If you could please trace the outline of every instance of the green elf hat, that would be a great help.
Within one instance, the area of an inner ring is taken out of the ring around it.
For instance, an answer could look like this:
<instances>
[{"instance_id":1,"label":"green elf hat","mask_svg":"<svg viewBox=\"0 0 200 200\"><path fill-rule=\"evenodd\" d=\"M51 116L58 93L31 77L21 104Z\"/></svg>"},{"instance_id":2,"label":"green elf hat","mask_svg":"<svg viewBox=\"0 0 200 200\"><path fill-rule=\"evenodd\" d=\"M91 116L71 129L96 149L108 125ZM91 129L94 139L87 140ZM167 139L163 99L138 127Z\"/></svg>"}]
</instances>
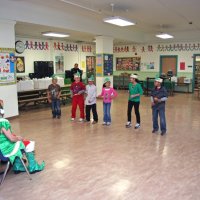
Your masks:
<instances>
[{"instance_id":1,"label":"green elf hat","mask_svg":"<svg viewBox=\"0 0 200 200\"><path fill-rule=\"evenodd\" d=\"M94 76L92 74L88 79L88 81L94 81Z\"/></svg>"},{"instance_id":2,"label":"green elf hat","mask_svg":"<svg viewBox=\"0 0 200 200\"><path fill-rule=\"evenodd\" d=\"M163 79L159 78L155 78L155 81L161 83L163 82Z\"/></svg>"},{"instance_id":3,"label":"green elf hat","mask_svg":"<svg viewBox=\"0 0 200 200\"><path fill-rule=\"evenodd\" d=\"M55 75L53 75L52 78L52 80L57 80L59 78Z\"/></svg>"},{"instance_id":4,"label":"green elf hat","mask_svg":"<svg viewBox=\"0 0 200 200\"><path fill-rule=\"evenodd\" d=\"M78 72L74 74L74 79L76 77L80 77L80 73Z\"/></svg>"},{"instance_id":5,"label":"green elf hat","mask_svg":"<svg viewBox=\"0 0 200 200\"><path fill-rule=\"evenodd\" d=\"M104 80L104 84L108 82L111 82L109 78L107 76Z\"/></svg>"}]
</instances>

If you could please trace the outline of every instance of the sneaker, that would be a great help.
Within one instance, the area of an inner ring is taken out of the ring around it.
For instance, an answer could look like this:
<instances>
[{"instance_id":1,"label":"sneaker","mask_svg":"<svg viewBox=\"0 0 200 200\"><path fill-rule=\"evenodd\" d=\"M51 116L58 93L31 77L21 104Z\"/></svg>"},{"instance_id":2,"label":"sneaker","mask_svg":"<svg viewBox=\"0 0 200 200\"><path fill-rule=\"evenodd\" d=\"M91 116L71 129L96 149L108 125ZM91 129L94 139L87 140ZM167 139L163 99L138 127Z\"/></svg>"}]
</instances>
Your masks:
<instances>
[{"instance_id":1,"label":"sneaker","mask_svg":"<svg viewBox=\"0 0 200 200\"><path fill-rule=\"evenodd\" d=\"M57 116L57 119L60 119L61 116Z\"/></svg>"},{"instance_id":2,"label":"sneaker","mask_svg":"<svg viewBox=\"0 0 200 200\"><path fill-rule=\"evenodd\" d=\"M52 116L53 119L57 118L55 117L57 116Z\"/></svg>"},{"instance_id":3,"label":"sneaker","mask_svg":"<svg viewBox=\"0 0 200 200\"><path fill-rule=\"evenodd\" d=\"M136 129L140 128L140 124L138 123L136 123L135 128Z\"/></svg>"},{"instance_id":4,"label":"sneaker","mask_svg":"<svg viewBox=\"0 0 200 200\"><path fill-rule=\"evenodd\" d=\"M83 120L85 119L81 118L80 117L79 122L83 122Z\"/></svg>"},{"instance_id":5,"label":"sneaker","mask_svg":"<svg viewBox=\"0 0 200 200\"><path fill-rule=\"evenodd\" d=\"M98 121L93 121L92 124L96 124L97 122Z\"/></svg>"},{"instance_id":6,"label":"sneaker","mask_svg":"<svg viewBox=\"0 0 200 200\"><path fill-rule=\"evenodd\" d=\"M76 118L71 118L71 121L74 121L75 119Z\"/></svg>"},{"instance_id":7,"label":"sneaker","mask_svg":"<svg viewBox=\"0 0 200 200\"><path fill-rule=\"evenodd\" d=\"M103 122L102 125L107 125L107 123L105 122Z\"/></svg>"},{"instance_id":8,"label":"sneaker","mask_svg":"<svg viewBox=\"0 0 200 200\"><path fill-rule=\"evenodd\" d=\"M162 136L166 134L166 131L162 131L161 133L161 137Z\"/></svg>"},{"instance_id":9,"label":"sneaker","mask_svg":"<svg viewBox=\"0 0 200 200\"><path fill-rule=\"evenodd\" d=\"M130 128L132 126L130 121L128 121L125 126L127 127L125 128Z\"/></svg>"},{"instance_id":10,"label":"sneaker","mask_svg":"<svg viewBox=\"0 0 200 200\"><path fill-rule=\"evenodd\" d=\"M157 130L152 130L152 133L157 133Z\"/></svg>"},{"instance_id":11,"label":"sneaker","mask_svg":"<svg viewBox=\"0 0 200 200\"><path fill-rule=\"evenodd\" d=\"M111 125L111 122L107 122L106 125L109 126Z\"/></svg>"}]
</instances>

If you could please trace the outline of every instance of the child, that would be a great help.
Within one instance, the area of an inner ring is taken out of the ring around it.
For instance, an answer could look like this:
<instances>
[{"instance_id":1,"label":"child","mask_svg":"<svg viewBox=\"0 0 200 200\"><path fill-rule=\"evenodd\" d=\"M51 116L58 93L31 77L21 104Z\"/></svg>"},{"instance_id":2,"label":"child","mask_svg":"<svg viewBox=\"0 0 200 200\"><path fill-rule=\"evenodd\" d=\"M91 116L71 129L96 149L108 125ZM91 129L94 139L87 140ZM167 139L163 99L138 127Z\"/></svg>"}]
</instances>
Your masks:
<instances>
[{"instance_id":1,"label":"child","mask_svg":"<svg viewBox=\"0 0 200 200\"><path fill-rule=\"evenodd\" d=\"M71 120L74 121L76 117L76 113L77 105L79 106L80 112L80 117L79 121L82 122L83 122L84 118L84 99L85 85L81 82L80 81L80 74L78 71L75 75L74 73L74 79L75 81L71 84L70 91L71 89L72 103L72 111Z\"/></svg>"},{"instance_id":2,"label":"child","mask_svg":"<svg viewBox=\"0 0 200 200\"><path fill-rule=\"evenodd\" d=\"M162 86L163 79L159 78L156 78L154 83L155 87L152 91L151 94L152 111L153 123L153 128L152 133L156 133L159 129L158 120L158 114L160 118L160 124L161 134L162 136L166 134L167 128L166 130L166 125L165 108L165 102L166 102L168 98L168 94L167 91L164 86Z\"/></svg>"},{"instance_id":3,"label":"child","mask_svg":"<svg viewBox=\"0 0 200 200\"><path fill-rule=\"evenodd\" d=\"M86 102L86 121L89 122L90 120L90 112L92 108L93 117L94 121L93 120L93 124L96 124L98 121L98 117L96 109L96 97L97 93L96 93L97 91L95 90L97 90L95 85L94 84L94 78L92 75L89 79L88 77L88 86L87 84L85 93L87 94L85 104Z\"/></svg>"},{"instance_id":4,"label":"child","mask_svg":"<svg viewBox=\"0 0 200 200\"><path fill-rule=\"evenodd\" d=\"M48 87L47 94L48 102L51 103L52 107L52 117L54 118L58 117L56 118L60 119L61 114L60 101L61 89L60 85L57 84L57 78L58 77L54 76L52 78L52 85L51 83Z\"/></svg>"},{"instance_id":5,"label":"child","mask_svg":"<svg viewBox=\"0 0 200 200\"><path fill-rule=\"evenodd\" d=\"M136 122L135 129L141 128L140 127L140 114L139 109L140 101L140 97L143 93L143 91L141 85L136 81L138 81L137 77L138 79L137 75L133 74L130 76L129 91L129 97L128 106L127 117L128 115L128 120L126 124L126 128L130 128L131 126L131 114L133 106L134 106L135 113L136 117Z\"/></svg>"},{"instance_id":6,"label":"child","mask_svg":"<svg viewBox=\"0 0 200 200\"><path fill-rule=\"evenodd\" d=\"M117 92L111 87L110 86L111 83L109 78L105 78L104 83L101 94L97 97L103 98L103 113L104 111L103 125L105 125L109 126L111 123L111 118L110 111L112 99L113 99L117 96Z\"/></svg>"}]
</instances>

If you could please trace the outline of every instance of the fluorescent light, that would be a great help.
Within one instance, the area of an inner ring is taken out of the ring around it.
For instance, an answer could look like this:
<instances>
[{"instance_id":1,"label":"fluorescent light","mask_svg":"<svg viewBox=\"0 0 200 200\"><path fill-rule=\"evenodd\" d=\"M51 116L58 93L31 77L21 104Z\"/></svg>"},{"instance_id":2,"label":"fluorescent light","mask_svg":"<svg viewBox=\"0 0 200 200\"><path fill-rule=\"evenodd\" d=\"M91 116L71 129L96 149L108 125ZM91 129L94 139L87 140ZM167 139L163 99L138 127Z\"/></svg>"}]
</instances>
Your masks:
<instances>
[{"instance_id":1,"label":"fluorescent light","mask_svg":"<svg viewBox=\"0 0 200 200\"><path fill-rule=\"evenodd\" d=\"M107 23L108 23L120 26L127 26L134 25L136 24L126 19L122 18L118 16L114 16L114 17L105 18L103 21Z\"/></svg>"},{"instance_id":2,"label":"fluorescent light","mask_svg":"<svg viewBox=\"0 0 200 200\"><path fill-rule=\"evenodd\" d=\"M61 33L49 32L45 32L43 33L42 34L42 35L52 37L60 37L58 38L70 37L68 36L70 35Z\"/></svg>"},{"instance_id":3,"label":"fluorescent light","mask_svg":"<svg viewBox=\"0 0 200 200\"><path fill-rule=\"evenodd\" d=\"M168 39L175 38L173 36L165 33L160 33L162 34L157 34L156 37L158 37L162 39Z\"/></svg>"}]
</instances>

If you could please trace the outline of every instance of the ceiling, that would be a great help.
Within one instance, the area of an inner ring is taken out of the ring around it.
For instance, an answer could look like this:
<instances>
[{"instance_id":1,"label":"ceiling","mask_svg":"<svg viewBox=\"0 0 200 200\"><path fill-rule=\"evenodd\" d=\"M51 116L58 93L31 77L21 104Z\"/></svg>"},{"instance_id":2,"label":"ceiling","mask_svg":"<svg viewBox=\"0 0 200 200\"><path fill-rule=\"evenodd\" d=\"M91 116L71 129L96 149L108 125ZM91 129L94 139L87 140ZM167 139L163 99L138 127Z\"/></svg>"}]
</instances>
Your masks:
<instances>
[{"instance_id":1,"label":"ceiling","mask_svg":"<svg viewBox=\"0 0 200 200\"><path fill-rule=\"evenodd\" d=\"M54 31L68 33L72 36L66 40L77 41L92 42L97 35L108 35L113 37L115 43L148 43L163 42L163 40L155 38L155 34L162 32L166 32L173 35L174 39L169 40L170 42L191 41L200 41L200 11L199 13L200 4L200 0L122 0L124 1L114 0L109 1L103 0L49 0L1 0L0 14L0 18L5 19L16 20L16 35L23 37L31 37L42 38L41 32L50 31ZM114 15L123 17L138 23L134 26L124 27L119 27L107 24L103 22L103 18ZM114 4L112 12L111 2ZM8 16L8 10L10 11Z\"/></svg>"}]
</instances>

